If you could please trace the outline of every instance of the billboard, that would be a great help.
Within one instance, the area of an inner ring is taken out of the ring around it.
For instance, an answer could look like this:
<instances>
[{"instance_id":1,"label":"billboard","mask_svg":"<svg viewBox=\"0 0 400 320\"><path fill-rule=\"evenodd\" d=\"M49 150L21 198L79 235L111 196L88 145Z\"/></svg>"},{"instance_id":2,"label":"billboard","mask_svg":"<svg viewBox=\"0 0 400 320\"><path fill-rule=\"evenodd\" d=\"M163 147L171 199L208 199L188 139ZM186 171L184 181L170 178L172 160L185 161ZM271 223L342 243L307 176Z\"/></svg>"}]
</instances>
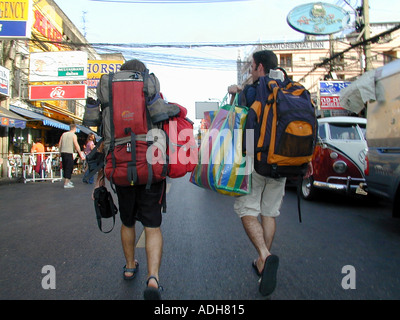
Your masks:
<instances>
[{"instance_id":1,"label":"billboard","mask_svg":"<svg viewBox=\"0 0 400 320\"><path fill-rule=\"evenodd\" d=\"M87 62L88 56L87 52L77 51L62 51L58 52L46 52L30 53L29 80L31 82L62 81L77 81L86 80L87 76Z\"/></svg>"},{"instance_id":2,"label":"billboard","mask_svg":"<svg viewBox=\"0 0 400 320\"><path fill-rule=\"evenodd\" d=\"M37 85L29 86L29 100L81 100L87 98L87 87L85 84L67 85L62 85L56 84L58 85Z\"/></svg>"},{"instance_id":3,"label":"billboard","mask_svg":"<svg viewBox=\"0 0 400 320\"><path fill-rule=\"evenodd\" d=\"M25 39L29 39L31 36L31 27L32 23L31 19L32 15L32 0L9 0L7 1L0 1L0 39L15 38Z\"/></svg>"}]
</instances>

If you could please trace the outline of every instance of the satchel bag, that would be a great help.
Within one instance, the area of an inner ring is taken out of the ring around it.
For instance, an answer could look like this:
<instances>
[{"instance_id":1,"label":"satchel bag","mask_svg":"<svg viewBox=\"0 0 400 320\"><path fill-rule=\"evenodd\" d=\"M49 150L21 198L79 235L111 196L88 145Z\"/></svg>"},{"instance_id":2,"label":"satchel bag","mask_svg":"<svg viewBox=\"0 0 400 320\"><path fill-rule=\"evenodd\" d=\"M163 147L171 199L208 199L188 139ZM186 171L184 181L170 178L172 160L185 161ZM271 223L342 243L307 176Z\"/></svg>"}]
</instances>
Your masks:
<instances>
[{"instance_id":1,"label":"satchel bag","mask_svg":"<svg viewBox=\"0 0 400 320\"><path fill-rule=\"evenodd\" d=\"M112 196L105 186L101 186L94 190L94 205L99 229L104 233L108 233L112 231L114 227L115 223L115 216L118 212L118 208L114 204ZM112 229L106 232L102 230L102 224L101 219L103 218L107 219L113 217L113 224Z\"/></svg>"}]
</instances>

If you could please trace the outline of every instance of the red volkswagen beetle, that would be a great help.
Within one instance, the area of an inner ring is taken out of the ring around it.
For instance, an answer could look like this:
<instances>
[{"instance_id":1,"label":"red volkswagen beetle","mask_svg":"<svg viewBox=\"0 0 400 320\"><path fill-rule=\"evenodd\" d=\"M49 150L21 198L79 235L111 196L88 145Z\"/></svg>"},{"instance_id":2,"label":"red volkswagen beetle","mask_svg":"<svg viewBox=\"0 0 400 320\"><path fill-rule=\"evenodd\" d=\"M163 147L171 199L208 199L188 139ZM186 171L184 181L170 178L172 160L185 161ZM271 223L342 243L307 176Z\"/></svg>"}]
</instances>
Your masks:
<instances>
[{"instance_id":1,"label":"red volkswagen beetle","mask_svg":"<svg viewBox=\"0 0 400 320\"><path fill-rule=\"evenodd\" d=\"M364 169L365 156L367 149L367 143L365 137L366 125L367 121L365 118L353 117L338 117L318 118L319 129L318 134L319 136L317 145L312 159L313 175L303 180L301 190L302 198L309 200L314 198L319 189L330 190L349 194L357 192L363 194L360 184L365 184Z\"/></svg>"}]
</instances>

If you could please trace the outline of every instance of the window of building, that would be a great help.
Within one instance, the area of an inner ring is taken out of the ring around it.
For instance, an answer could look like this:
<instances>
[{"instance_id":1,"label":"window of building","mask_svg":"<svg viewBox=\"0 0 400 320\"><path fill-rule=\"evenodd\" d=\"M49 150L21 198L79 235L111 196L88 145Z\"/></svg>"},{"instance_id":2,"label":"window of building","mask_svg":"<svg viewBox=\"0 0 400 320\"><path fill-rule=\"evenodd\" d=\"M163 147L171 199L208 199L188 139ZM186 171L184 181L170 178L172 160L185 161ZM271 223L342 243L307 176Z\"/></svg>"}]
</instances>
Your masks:
<instances>
[{"instance_id":1,"label":"window of building","mask_svg":"<svg viewBox=\"0 0 400 320\"><path fill-rule=\"evenodd\" d=\"M294 66L292 64L293 59L292 58L292 54L281 54L280 57L280 66L285 69L290 69Z\"/></svg>"}]
</instances>

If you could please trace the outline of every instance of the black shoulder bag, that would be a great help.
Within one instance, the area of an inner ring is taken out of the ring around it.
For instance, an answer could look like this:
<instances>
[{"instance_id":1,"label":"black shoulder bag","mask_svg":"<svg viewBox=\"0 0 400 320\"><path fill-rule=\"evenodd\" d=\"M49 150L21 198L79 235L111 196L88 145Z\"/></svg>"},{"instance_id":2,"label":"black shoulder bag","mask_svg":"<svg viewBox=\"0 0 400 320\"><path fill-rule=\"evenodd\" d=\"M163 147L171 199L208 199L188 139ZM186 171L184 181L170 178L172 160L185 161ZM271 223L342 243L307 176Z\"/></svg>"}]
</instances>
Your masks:
<instances>
[{"instance_id":1,"label":"black shoulder bag","mask_svg":"<svg viewBox=\"0 0 400 320\"><path fill-rule=\"evenodd\" d=\"M112 196L105 186L101 186L94 190L94 205L99 229L104 233L108 233L112 231L114 227L115 223L115 216L118 212L118 208L114 204ZM112 229L106 232L102 230L102 226L101 219L104 218L113 218L113 224Z\"/></svg>"}]
</instances>

